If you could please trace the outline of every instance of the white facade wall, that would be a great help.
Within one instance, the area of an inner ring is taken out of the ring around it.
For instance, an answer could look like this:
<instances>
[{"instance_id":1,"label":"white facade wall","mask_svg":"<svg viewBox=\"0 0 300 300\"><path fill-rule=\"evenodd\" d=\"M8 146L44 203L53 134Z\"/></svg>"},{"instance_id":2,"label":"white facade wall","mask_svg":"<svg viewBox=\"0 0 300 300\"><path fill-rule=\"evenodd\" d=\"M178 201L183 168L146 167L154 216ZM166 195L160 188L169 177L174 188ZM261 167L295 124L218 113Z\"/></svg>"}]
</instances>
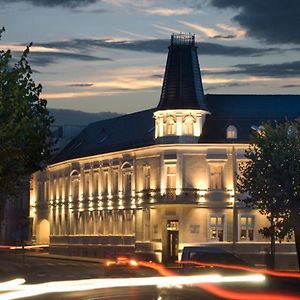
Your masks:
<instances>
[{"instance_id":1,"label":"white facade wall","mask_svg":"<svg viewBox=\"0 0 300 300\"><path fill-rule=\"evenodd\" d=\"M249 146L240 144L209 145L193 144L174 144L170 145L156 145L143 148L72 160L49 166L46 171L34 173L34 189L31 194L31 205L37 243L44 243L50 240L50 248L56 253L105 256L112 251L127 252L135 252L151 255L159 260L167 261L170 254L169 228L176 230L173 240L178 235L176 250L179 257L183 247L187 245L202 245L211 244L247 256L251 253L260 256L263 261L265 248L269 247L269 241L257 231L268 223L266 218L237 201L238 197L235 190L235 173L243 152ZM254 216L253 240L241 240L240 217ZM279 252L294 253L293 243L284 243L277 246ZM174 165L176 188L168 188L168 176L174 176L167 167ZM150 168L150 189L145 189L145 168ZM222 225L216 234L212 226L216 217ZM220 170L221 184L217 189L211 187L212 180L218 184ZM125 180L131 189L130 193L125 193ZM216 235L222 231L222 242ZM212 179L211 169L215 172Z\"/></svg>"}]
</instances>

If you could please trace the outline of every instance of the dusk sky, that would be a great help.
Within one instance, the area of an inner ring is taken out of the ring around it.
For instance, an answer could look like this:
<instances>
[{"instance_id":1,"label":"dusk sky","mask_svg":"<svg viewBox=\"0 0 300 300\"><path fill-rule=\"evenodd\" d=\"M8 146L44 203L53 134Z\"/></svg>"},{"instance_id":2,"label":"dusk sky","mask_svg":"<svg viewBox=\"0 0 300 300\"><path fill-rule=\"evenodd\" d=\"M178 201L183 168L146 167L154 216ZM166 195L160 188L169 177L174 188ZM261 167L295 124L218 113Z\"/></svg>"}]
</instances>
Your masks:
<instances>
[{"instance_id":1,"label":"dusk sky","mask_svg":"<svg viewBox=\"0 0 300 300\"><path fill-rule=\"evenodd\" d=\"M123 113L128 113L154 107L158 104L170 37L171 33L190 32L195 34L205 93L292 94L300 94L300 0L170 0L164 1L148 0L0 0L0 27L4 26L6 30L0 42L0 49L11 49L17 57L26 44L33 42L29 61L34 71L34 79L43 85L43 97L47 99L49 107L73 109L91 112L109 111Z\"/></svg>"}]
</instances>

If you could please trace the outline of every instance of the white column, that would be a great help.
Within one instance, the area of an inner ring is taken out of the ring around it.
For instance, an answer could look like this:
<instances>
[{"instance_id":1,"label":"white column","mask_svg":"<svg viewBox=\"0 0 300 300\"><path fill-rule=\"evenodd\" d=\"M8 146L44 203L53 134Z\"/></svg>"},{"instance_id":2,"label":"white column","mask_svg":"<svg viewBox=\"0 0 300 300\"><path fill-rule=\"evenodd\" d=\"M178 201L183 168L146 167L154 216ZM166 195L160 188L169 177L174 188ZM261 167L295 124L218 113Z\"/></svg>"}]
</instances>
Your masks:
<instances>
[{"instance_id":1,"label":"white column","mask_svg":"<svg viewBox=\"0 0 300 300\"><path fill-rule=\"evenodd\" d=\"M202 119L201 114L197 113L195 117L196 119L196 121L193 126L194 126L194 136L200 136L202 131Z\"/></svg>"},{"instance_id":2,"label":"white column","mask_svg":"<svg viewBox=\"0 0 300 300\"><path fill-rule=\"evenodd\" d=\"M158 120L159 122L159 134L158 136L160 137L164 136L164 130L163 117L164 116L160 115Z\"/></svg>"}]
</instances>

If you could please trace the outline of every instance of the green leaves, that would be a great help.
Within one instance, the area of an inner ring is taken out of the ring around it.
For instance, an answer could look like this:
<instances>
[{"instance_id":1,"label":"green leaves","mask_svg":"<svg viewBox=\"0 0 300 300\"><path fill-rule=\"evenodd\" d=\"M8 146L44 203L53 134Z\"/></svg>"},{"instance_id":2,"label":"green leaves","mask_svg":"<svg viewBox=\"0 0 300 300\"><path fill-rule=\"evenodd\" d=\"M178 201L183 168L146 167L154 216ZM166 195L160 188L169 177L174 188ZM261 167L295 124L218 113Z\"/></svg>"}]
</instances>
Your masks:
<instances>
[{"instance_id":1,"label":"green leaves","mask_svg":"<svg viewBox=\"0 0 300 300\"><path fill-rule=\"evenodd\" d=\"M290 236L292 231L296 226L300 226L300 197L300 135L300 120L288 121L280 123L270 123L263 124L263 130L255 133L251 136L249 149L244 153L248 161L242 166L240 166L241 174L238 178L237 185L239 192L243 193L247 193L248 197L244 200L248 205L259 210L263 214L274 221L276 238L281 239L285 236ZM265 228L261 233L267 233L269 228Z\"/></svg>"},{"instance_id":2,"label":"green leaves","mask_svg":"<svg viewBox=\"0 0 300 300\"><path fill-rule=\"evenodd\" d=\"M49 114L47 108L47 101L39 98L43 87L40 84L36 85L31 76L32 72L31 68L27 60L30 50L31 43L25 49L19 61L13 67L11 63L12 57L10 51L0 51L0 193L6 197L13 189L13 183L24 176L28 175L44 167L50 158L52 142L50 128L53 119ZM4 31L4 27L0 32L0 36Z\"/></svg>"}]
</instances>

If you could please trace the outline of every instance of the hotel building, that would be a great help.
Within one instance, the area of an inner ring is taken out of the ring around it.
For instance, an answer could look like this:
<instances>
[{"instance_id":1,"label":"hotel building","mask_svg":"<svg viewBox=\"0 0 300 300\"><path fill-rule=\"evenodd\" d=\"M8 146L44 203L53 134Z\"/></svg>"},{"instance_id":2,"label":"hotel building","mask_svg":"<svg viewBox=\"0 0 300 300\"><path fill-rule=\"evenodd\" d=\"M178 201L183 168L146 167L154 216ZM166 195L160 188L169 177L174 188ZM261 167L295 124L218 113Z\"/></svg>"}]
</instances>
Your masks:
<instances>
[{"instance_id":1,"label":"hotel building","mask_svg":"<svg viewBox=\"0 0 300 300\"><path fill-rule=\"evenodd\" d=\"M249 147L249 138L252 128L268 120L279 120L292 119L300 116L300 96L284 95L256 95L204 94L194 35L174 34L171 39L160 100L157 107L111 119L90 124L59 153L45 171L38 172L33 175L31 194L31 216L33 220L33 236L38 244L50 243L50 252L60 254L104 257L113 253L134 253L166 262L177 260L183 247L191 245L222 247L256 263L264 263L265 254L271 242L259 233L259 229L267 225L266 217L245 206L236 190L236 175L239 163L243 162L245 149ZM284 241L276 245L278 267L293 268L296 263L294 242Z\"/></svg>"}]
</instances>

